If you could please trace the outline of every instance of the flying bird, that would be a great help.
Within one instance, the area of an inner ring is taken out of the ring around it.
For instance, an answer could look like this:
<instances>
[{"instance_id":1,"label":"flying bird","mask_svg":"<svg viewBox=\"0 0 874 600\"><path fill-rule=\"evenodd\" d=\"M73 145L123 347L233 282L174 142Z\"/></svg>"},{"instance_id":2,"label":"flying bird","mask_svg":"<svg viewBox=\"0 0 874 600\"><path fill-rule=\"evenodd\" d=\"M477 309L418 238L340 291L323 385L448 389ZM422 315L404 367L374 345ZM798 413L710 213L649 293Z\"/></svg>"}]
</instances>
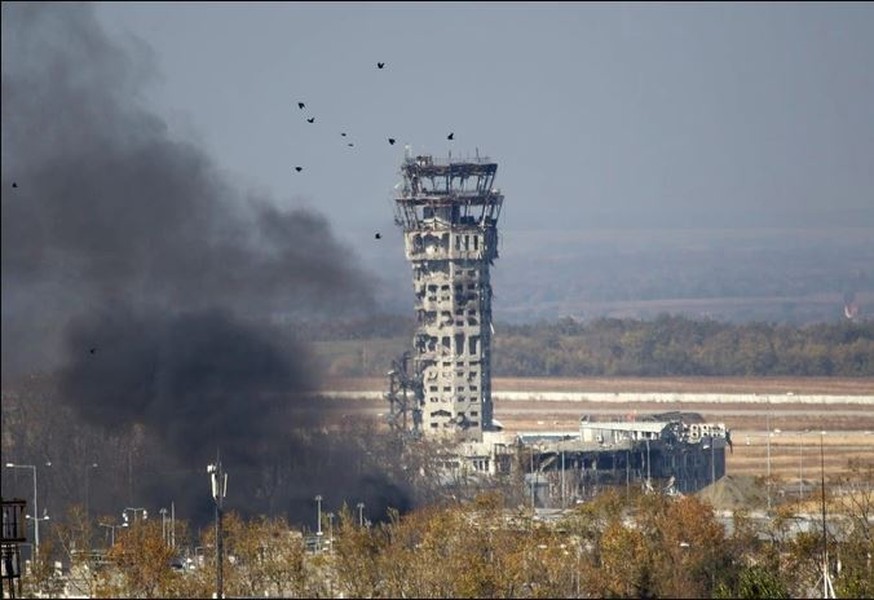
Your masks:
<instances>
[{"instance_id":1,"label":"flying bird","mask_svg":"<svg viewBox=\"0 0 874 600\"><path fill-rule=\"evenodd\" d=\"M346 145L349 147L354 147L354 143L351 143L351 142Z\"/></svg>"},{"instance_id":2,"label":"flying bird","mask_svg":"<svg viewBox=\"0 0 874 600\"><path fill-rule=\"evenodd\" d=\"M92 347L91 349L90 347L90 354L94 355L96 352L96 348Z\"/></svg>"},{"instance_id":3,"label":"flying bird","mask_svg":"<svg viewBox=\"0 0 874 600\"><path fill-rule=\"evenodd\" d=\"M451 132L447 137L448 140L453 140L454 138L454 132Z\"/></svg>"},{"instance_id":4,"label":"flying bird","mask_svg":"<svg viewBox=\"0 0 874 600\"><path fill-rule=\"evenodd\" d=\"M298 102L298 105L299 109L304 109L305 107L305 103L301 102Z\"/></svg>"},{"instance_id":5,"label":"flying bird","mask_svg":"<svg viewBox=\"0 0 874 600\"><path fill-rule=\"evenodd\" d=\"M301 172L302 171L302 167L300 166L296 166L295 169L297 172Z\"/></svg>"},{"instance_id":6,"label":"flying bird","mask_svg":"<svg viewBox=\"0 0 874 600\"><path fill-rule=\"evenodd\" d=\"M381 239L381 233L377 232L376 234L375 232L375 239Z\"/></svg>"},{"instance_id":7,"label":"flying bird","mask_svg":"<svg viewBox=\"0 0 874 600\"><path fill-rule=\"evenodd\" d=\"M385 63L383 62L378 62L377 65L378 69L383 69L385 65Z\"/></svg>"},{"instance_id":8,"label":"flying bird","mask_svg":"<svg viewBox=\"0 0 874 600\"><path fill-rule=\"evenodd\" d=\"M16 182L12 182L12 188L17 188L18 186Z\"/></svg>"},{"instance_id":9,"label":"flying bird","mask_svg":"<svg viewBox=\"0 0 874 600\"><path fill-rule=\"evenodd\" d=\"M314 117L311 117L306 119L308 123L314 123L315 119Z\"/></svg>"},{"instance_id":10,"label":"flying bird","mask_svg":"<svg viewBox=\"0 0 874 600\"><path fill-rule=\"evenodd\" d=\"M347 135L347 133L345 132L341 132L341 137L346 137Z\"/></svg>"},{"instance_id":11,"label":"flying bird","mask_svg":"<svg viewBox=\"0 0 874 600\"><path fill-rule=\"evenodd\" d=\"M396 140L393 138L388 138L388 141L390 145L394 145Z\"/></svg>"}]
</instances>

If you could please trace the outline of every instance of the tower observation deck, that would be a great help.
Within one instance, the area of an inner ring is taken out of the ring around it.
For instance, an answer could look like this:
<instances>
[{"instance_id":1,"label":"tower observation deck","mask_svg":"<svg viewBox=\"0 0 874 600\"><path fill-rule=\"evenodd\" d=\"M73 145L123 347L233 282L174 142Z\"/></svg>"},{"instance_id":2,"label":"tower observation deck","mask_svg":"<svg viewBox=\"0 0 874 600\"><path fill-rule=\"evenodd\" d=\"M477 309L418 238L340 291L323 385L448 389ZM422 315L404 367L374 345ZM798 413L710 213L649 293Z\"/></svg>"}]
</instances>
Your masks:
<instances>
[{"instance_id":1,"label":"tower observation deck","mask_svg":"<svg viewBox=\"0 0 874 600\"><path fill-rule=\"evenodd\" d=\"M411 262L417 322L411 358L417 379L415 406L413 412L413 427L426 435L454 433L470 439L482 438L482 431L492 428L493 408L491 396L491 343L492 327L490 267L498 256L497 224L503 201L501 192L493 187L498 164L482 158L440 162L427 155L406 158L400 170L403 178L401 193L396 199L396 222L403 230L406 259Z\"/></svg>"}]
</instances>

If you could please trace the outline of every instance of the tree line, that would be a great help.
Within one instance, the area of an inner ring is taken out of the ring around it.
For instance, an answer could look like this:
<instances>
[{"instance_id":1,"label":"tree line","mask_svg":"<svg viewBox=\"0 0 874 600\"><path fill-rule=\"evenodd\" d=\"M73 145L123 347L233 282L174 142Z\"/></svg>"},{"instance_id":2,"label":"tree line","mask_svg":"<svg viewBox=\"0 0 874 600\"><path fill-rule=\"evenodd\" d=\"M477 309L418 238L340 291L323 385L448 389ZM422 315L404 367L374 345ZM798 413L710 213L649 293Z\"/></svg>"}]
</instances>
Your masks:
<instances>
[{"instance_id":1,"label":"tree line","mask_svg":"<svg viewBox=\"0 0 874 600\"><path fill-rule=\"evenodd\" d=\"M492 374L499 377L570 377L603 376L653 377L686 376L819 376L874 377L874 321L823 323L801 326L760 322L737 324L665 314L651 320L604 318L584 322L569 318L525 324L503 324L497 321L492 339ZM382 376L394 355L410 349L415 325L411 318L384 316L376 319L300 325L297 329L300 337L312 342L325 369L332 374L342 376Z\"/></svg>"},{"instance_id":2,"label":"tree line","mask_svg":"<svg viewBox=\"0 0 874 600\"><path fill-rule=\"evenodd\" d=\"M861 377L874 375L874 322L861 323L847 322L799 327L782 324L753 323L739 325L707 320L694 320L680 316L663 315L651 321L604 318L585 323L568 318L549 323L504 326L494 337L493 373L498 376L566 377L577 376L827 376Z\"/></svg>"},{"instance_id":3,"label":"tree line","mask_svg":"<svg viewBox=\"0 0 874 600\"><path fill-rule=\"evenodd\" d=\"M874 592L870 569L872 499L869 494L855 499L835 498L831 505L843 518L831 521L825 540L819 526L792 534L795 508L781 506L767 523L756 523L744 511L734 511L731 529L720 522L709 504L694 496L677 497L607 489L586 503L568 510L557 520L545 521L496 492L483 492L469 500L430 505L402 515L392 510L382 523L364 524L348 506L323 517L326 527L319 538L294 529L284 518L253 517L247 520L232 512L224 517L223 593L229 597L318 597L523 598L654 597L777 598L818 596L821 585L823 549L827 550L829 570L838 597L871 597ZM63 591L85 597L209 597L216 589L215 528L192 531L182 522L173 546L164 523L141 520L117 534L110 548L93 553L93 538L79 506L54 533L54 556L70 567L63 577L41 562L25 576L25 596L56 595Z\"/></svg>"}]
</instances>

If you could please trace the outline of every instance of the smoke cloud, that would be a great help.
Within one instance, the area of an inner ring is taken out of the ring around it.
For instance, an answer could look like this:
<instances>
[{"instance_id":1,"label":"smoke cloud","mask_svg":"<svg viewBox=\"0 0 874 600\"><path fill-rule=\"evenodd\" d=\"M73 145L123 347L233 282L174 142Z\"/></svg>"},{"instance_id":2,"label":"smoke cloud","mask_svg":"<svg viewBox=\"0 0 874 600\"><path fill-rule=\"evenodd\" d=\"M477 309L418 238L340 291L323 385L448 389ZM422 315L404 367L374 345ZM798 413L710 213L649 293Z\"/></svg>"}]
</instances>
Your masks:
<instances>
[{"instance_id":1,"label":"smoke cloud","mask_svg":"<svg viewBox=\"0 0 874 600\"><path fill-rule=\"evenodd\" d=\"M125 45L106 37L88 4L8 3L2 4L2 367L4 380L24 373L60 369L60 397L87 421L112 431L141 423L179 460L203 460L221 446L223 455L242 465L257 461L261 447L278 441L289 426L289 406L315 383L305 350L273 323L292 317L354 314L375 309L372 289L350 250L336 240L326 219L313 211L280 209L269 200L237 189L211 159L191 142L177 138L143 100L143 89L157 74L147 47L134 41Z\"/></svg>"}]
</instances>

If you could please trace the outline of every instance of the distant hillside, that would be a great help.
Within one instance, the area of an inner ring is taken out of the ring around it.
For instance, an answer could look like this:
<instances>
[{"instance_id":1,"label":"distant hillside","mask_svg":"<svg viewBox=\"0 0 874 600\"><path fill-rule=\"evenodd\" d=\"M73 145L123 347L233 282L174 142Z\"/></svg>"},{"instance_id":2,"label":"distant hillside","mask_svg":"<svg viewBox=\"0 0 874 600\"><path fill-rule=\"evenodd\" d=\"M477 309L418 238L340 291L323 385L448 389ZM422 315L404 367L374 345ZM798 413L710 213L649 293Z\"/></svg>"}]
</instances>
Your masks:
<instances>
[{"instance_id":1,"label":"distant hillside","mask_svg":"<svg viewBox=\"0 0 874 600\"><path fill-rule=\"evenodd\" d=\"M493 269L494 311L496 320L518 323L569 316L587 320L600 317L652 318L664 312L695 318L710 318L738 323L758 321L798 324L840 321L847 303L854 304L859 318L874 318L874 229L861 228L812 230L626 230L562 232L505 231L501 239L501 255Z\"/></svg>"}]
</instances>

